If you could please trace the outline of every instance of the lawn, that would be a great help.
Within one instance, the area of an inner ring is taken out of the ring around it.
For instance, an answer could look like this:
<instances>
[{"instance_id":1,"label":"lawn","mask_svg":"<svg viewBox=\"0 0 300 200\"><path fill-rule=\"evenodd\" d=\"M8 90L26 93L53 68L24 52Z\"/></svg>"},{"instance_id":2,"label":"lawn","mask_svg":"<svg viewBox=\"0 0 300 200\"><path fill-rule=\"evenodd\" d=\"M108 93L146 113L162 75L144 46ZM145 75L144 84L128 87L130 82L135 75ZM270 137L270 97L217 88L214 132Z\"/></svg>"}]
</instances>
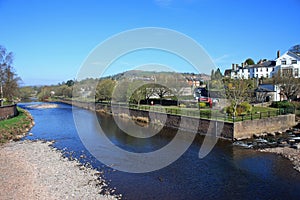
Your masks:
<instances>
[{"instance_id":1,"label":"lawn","mask_svg":"<svg viewBox=\"0 0 300 200\"><path fill-rule=\"evenodd\" d=\"M18 107L19 115L13 118L8 119L0 121L0 143L3 143L7 141L8 140L13 139L18 135L22 134L26 132L26 129L29 129L31 126L32 122L32 118L28 113L27 115L26 111Z\"/></svg>"}]
</instances>

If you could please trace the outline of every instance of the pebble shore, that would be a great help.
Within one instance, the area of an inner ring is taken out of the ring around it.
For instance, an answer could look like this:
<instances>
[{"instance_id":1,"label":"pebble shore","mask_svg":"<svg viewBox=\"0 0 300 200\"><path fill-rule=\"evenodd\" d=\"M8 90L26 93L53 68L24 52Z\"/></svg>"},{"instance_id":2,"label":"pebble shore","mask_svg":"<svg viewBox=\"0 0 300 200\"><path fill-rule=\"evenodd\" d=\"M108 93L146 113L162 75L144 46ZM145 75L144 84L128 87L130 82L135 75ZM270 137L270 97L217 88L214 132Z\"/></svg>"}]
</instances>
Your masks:
<instances>
[{"instance_id":1,"label":"pebble shore","mask_svg":"<svg viewBox=\"0 0 300 200\"><path fill-rule=\"evenodd\" d=\"M300 172L300 151L299 149L295 149L288 147L278 147L274 148L271 148L259 149L260 152L266 152L275 153L280 155L290 160L293 164L295 169L299 172Z\"/></svg>"},{"instance_id":2,"label":"pebble shore","mask_svg":"<svg viewBox=\"0 0 300 200\"><path fill-rule=\"evenodd\" d=\"M51 146L51 142L35 141L21 141L17 142L11 142L0 146L0 196L2 200L11 199L64 199L118 199L121 197L107 193L103 194L103 189L106 185L105 181L101 177L101 173L93 169L84 167L77 161L71 161L67 158L63 158L62 153Z\"/></svg>"}]
</instances>

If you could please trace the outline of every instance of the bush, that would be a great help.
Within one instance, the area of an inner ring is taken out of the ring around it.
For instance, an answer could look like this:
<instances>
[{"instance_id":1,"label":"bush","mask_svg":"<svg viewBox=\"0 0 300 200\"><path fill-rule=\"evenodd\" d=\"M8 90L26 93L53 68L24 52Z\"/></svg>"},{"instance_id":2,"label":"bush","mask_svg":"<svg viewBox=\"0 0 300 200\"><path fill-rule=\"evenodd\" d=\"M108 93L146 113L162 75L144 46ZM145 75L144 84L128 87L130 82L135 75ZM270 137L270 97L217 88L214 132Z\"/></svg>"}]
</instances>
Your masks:
<instances>
[{"instance_id":1,"label":"bush","mask_svg":"<svg viewBox=\"0 0 300 200\"><path fill-rule=\"evenodd\" d=\"M271 105L270 106L270 107L277 108L289 108L293 109L294 107L293 103L286 101L273 101Z\"/></svg>"},{"instance_id":2,"label":"bush","mask_svg":"<svg viewBox=\"0 0 300 200\"><path fill-rule=\"evenodd\" d=\"M233 115L234 111L233 105L231 105L225 108L226 113L231 114L229 115ZM236 113L235 112L235 114L236 114Z\"/></svg>"},{"instance_id":3,"label":"bush","mask_svg":"<svg viewBox=\"0 0 300 200\"><path fill-rule=\"evenodd\" d=\"M200 108L206 108L207 106L208 105L204 102L200 102L199 105Z\"/></svg>"},{"instance_id":4,"label":"bush","mask_svg":"<svg viewBox=\"0 0 300 200\"><path fill-rule=\"evenodd\" d=\"M241 104L237 106L237 113L239 114L243 114L250 113L252 111L252 107L248 102L245 102L241 103Z\"/></svg>"},{"instance_id":5,"label":"bush","mask_svg":"<svg viewBox=\"0 0 300 200\"><path fill-rule=\"evenodd\" d=\"M180 104L179 107L181 108L185 108L188 107L184 104Z\"/></svg>"},{"instance_id":6,"label":"bush","mask_svg":"<svg viewBox=\"0 0 300 200\"><path fill-rule=\"evenodd\" d=\"M250 113L252 111L252 107L248 102L244 102L240 104L237 107L235 115L238 115ZM227 114L233 115L234 111L233 105L231 105L229 106L224 108L223 111L225 113L229 113Z\"/></svg>"},{"instance_id":7,"label":"bush","mask_svg":"<svg viewBox=\"0 0 300 200\"><path fill-rule=\"evenodd\" d=\"M295 109L300 110L300 102L296 101L293 101L292 104L294 105Z\"/></svg>"}]
</instances>

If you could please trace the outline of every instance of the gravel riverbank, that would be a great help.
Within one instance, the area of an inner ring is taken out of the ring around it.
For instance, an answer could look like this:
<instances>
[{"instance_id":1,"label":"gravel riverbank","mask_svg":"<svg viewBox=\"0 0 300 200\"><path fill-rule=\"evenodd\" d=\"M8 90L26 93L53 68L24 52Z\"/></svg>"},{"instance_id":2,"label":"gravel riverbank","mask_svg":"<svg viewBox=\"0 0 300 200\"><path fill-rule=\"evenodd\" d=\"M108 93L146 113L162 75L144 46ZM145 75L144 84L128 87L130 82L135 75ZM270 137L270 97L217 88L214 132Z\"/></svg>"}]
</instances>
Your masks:
<instances>
[{"instance_id":1,"label":"gravel riverbank","mask_svg":"<svg viewBox=\"0 0 300 200\"><path fill-rule=\"evenodd\" d=\"M274 148L271 148L259 149L260 152L266 152L275 153L281 155L286 158L290 160L293 164L295 169L300 172L300 151L299 149L295 149L288 147L278 147Z\"/></svg>"},{"instance_id":2,"label":"gravel riverbank","mask_svg":"<svg viewBox=\"0 0 300 200\"><path fill-rule=\"evenodd\" d=\"M106 185L104 180L100 177L101 173L93 169L83 167L78 161L71 161L66 158L63 158L61 153L50 146L50 142L35 141L21 141L17 142L11 142L0 146L0 198L4 200L9 199L82 199L117 199L117 197L109 194L101 195L99 194Z\"/></svg>"}]
</instances>

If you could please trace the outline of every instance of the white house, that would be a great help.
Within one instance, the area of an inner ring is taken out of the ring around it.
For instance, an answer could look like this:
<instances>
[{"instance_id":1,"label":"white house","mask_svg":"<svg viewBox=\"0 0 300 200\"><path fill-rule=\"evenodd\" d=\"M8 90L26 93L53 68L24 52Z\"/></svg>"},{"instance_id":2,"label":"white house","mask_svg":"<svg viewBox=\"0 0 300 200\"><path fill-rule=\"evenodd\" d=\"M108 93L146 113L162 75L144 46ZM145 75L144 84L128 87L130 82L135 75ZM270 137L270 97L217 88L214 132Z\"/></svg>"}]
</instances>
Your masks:
<instances>
[{"instance_id":1,"label":"white house","mask_svg":"<svg viewBox=\"0 0 300 200\"><path fill-rule=\"evenodd\" d=\"M276 62L277 61L266 61L259 64L253 65L248 65L244 66L242 62L242 64L243 65L239 66L236 64L232 64L232 68L230 71L230 77L234 79L241 79L260 78L267 78L271 77L271 73L275 70ZM227 74L229 74L229 71L227 71Z\"/></svg>"},{"instance_id":2,"label":"white house","mask_svg":"<svg viewBox=\"0 0 300 200\"><path fill-rule=\"evenodd\" d=\"M287 76L291 77L300 78L299 70L300 68L300 56L290 51L287 51L287 52L280 56L278 54L278 58L276 60L276 66L274 72L272 72L271 76L273 76L278 72L280 72L283 76Z\"/></svg>"},{"instance_id":3,"label":"white house","mask_svg":"<svg viewBox=\"0 0 300 200\"><path fill-rule=\"evenodd\" d=\"M255 91L256 101L260 102L277 101L281 101L283 97L281 96L280 87L278 85L268 84L260 84Z\"/></svg>"},{"instance_id":4,"label":"white house","mask_svg":"<svg viewBox=\"0 0 300 200\"><path fill-rule=\"evenodd\" d=\"M300 78L300 55L289 51L280 56L280 52L278 50L277 55L277 59L274 61L266 61L259 64L251 65L246 65L246 66L242 63L240 67L238 64L232 64L232 69L228 70L225 71L225 76L230 77L233 79L237 79L262 78L269 78L273 77L276 73L280 71L280 73L284 76L286 76Z\"/></svg>"}]
</instances>

